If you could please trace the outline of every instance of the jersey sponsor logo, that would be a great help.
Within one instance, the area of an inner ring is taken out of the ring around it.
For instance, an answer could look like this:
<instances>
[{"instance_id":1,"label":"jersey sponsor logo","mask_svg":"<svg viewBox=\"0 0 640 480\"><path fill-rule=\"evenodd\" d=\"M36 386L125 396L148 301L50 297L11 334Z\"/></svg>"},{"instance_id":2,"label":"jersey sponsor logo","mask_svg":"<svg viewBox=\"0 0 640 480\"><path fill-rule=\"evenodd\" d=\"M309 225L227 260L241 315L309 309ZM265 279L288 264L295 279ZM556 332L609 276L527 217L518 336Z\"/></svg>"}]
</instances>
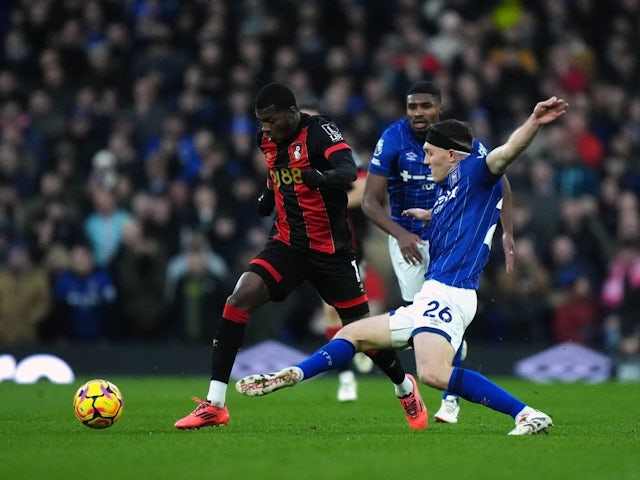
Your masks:
<instances>
[{"instance_id":1,"label":"jersey sponsor logo","mask_svg":"<svg viewBox=\"0 0 640 480\"><path fill-rule=\"evenodd\" d=\"M302 170L296 167L292 168L280 167L282 168L278 168L270 169L269 172L270 177L275 187L279 189L283 185L302 184L301 174Z\"/></svg>"},{"instance_id":2,"label":"jersey sponsor logo","mask_svg":"<svg viewBox=\"0 0 640 480\"><path fill-rule=\"evenodd\" d=\"M414 161L418 158L419 158L417 154L413 152L407 152L405 155L405 156L408 161Z\"/></svg>"},{"instance_id":3,"label":"jersey sponsor logo","mask_svg":"<svg viewBox=\"0 0 640 480\"><path fill-rule=\"evenodd\" d=\"M438 214L449 200L456 198L459 186L455 186L452 190L448 191L444 194L439 196L434 205L433 210L433 214Z\"/></svg>"},{"instance_id":4,"label":"jersey sponsor logo","mask_svg":"<svg viewBox=\"0 0 640 480\"><path fill-rule=\"evenodd\" d=\"M377 156L380 155L382 152L384 144L384 139L379 139L376 145L373 156Z\"/></svg>"},{"instance_id":5,"label":"jersey sponsor logo","mask_svg":"<svg viewBox=\"0 0 640 480\"><path fill-rule=\"evenodd\" d=\"M336 142L344 140L342 134L335 124L329 123L326 124L322 124L321 126L324 131L328 134L332 142Z\"/></svg>"},{"instance_id":6,"label":"jersey sponsor logo","mask_svg":"<svg viewBox=\"0 0 640 480\"><path fill-rule=\"evenodd\" d=\"M435 189L435 185L432 174L417 174L411 175L408 170L403 170L399 172L399 176L402 178L403 182L416 181L418 182L423 181L427 182L423 184L419 187L423 190L431 191Z\"/></svg>"}]
</instances>

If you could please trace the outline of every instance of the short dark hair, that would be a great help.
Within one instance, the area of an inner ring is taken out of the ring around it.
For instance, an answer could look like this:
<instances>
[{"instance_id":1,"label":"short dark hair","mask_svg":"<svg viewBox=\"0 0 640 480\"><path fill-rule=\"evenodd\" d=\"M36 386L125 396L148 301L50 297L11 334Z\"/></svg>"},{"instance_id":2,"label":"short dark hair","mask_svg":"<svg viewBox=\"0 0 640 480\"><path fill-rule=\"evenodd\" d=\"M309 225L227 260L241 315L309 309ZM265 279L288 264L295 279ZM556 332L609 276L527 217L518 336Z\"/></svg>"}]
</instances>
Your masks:
<instances>
[{"instance_id":1,"label":"short dark hair","mask_svg":"<svg viewBox=\"0 0 640 480\"><path fill-rule=\"evenodd\" d=\"M293 105L297 110L297 103L295 95L291 89L282 83L272 82L262 87L256 97L255 104L255 108L259 110L266 108L272 105L278 110L286 110Z\"/></svg>"},{"instance_id":2,"label":"short dark hair","mask_svg":"<svg viewBox=\"0 0 640 480\"><path fill-rule=\"evenodd\" d=\"M451 145L452 146L445 146L442 148L452 148L456 150L467 152L471 152L473 147L473 134L470 126L468 123L458 120L452 119L448 119L436 123L429 126L427 130L427 142L429 142L429 137L431 132L435 132L435 137L440 138L445 137Z\"/></svg>"},{"instance_id":3,"label":"short dark hair","mask_svg":"<svg viewBox=\"0 0 640 480\"><path fill-rule=\"evenodd\" d=\"M433 83L428 81L418 81L410 86L407 92L407 96L418 93L429 94L435 97L439 102L441 99L441 92L439 88Z\"/></svg>"}]
</instances>

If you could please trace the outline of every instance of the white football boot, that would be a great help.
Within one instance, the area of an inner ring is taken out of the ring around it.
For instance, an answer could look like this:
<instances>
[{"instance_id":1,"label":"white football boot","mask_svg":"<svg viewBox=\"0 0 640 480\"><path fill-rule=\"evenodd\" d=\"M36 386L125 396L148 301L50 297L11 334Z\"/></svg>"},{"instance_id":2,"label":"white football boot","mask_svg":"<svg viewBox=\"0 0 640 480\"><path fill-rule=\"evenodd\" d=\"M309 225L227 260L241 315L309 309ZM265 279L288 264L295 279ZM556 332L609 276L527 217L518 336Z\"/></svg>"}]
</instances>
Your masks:
<instances>
[{"instance_id":1,"label":"white football boot","mask_svg":"<svg viewBox=\"0 0 640 480\"><path fill-rule=\"evenodd\" d=\"M448 395L442 399L440 409L436 412L435 417L435 421L443 423L458 423L458 416L460 411L460 407L458 401L458 397L454 395Z\"/></svg>"},{"instance_id":2,"label":"white football boot","mask_svg":"<svg viewBox=\"0 0 640 480\"><path fill-rule=\"evenodd\" d=\"M515 420L515 427L507 435L532 435L542 433L548 433L548 428L554 425L553 424L551 417L540 411L528 408L526 408L523 412L518 415Z\"/></svg>"}]
</instances>

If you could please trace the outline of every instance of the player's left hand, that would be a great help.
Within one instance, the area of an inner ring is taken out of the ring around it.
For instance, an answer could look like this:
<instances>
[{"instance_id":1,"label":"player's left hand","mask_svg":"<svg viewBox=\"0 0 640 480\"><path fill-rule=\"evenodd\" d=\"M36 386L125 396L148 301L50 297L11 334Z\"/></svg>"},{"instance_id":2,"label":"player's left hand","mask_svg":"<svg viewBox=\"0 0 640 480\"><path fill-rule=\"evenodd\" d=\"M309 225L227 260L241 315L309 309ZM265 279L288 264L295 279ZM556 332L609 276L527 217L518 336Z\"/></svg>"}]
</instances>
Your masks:
<instances>
[{"instance_id":1,"label":"player's left hand","mask_svg":"<svg viewBox=\"0 0 640 480\"><path fill-rule=\"evenodd\" d=\"M502 244L505 257L505 266L506 272L510 274L513 273L515 265L515 244L513 236L511 233L503 233L502 238Z\"/></svg>"},{"instance_id":2,"label":"player's left hand","mask_svg":"<svg viewBox=\"0 0 640 480\"><path fill-rule=\"evenodd\" d=\"M537 123L541 125L547 124L552 122L561 116L564 115L568 107L568 103L564 99L553 96L546 100L536 104L533 113L536 118Z\"/></svg>"},{"instance_id":3,"label":"player's left hand","mask_svg":"<svg viewBox=\"0 0 640 480\"><path fill-rule=\"evenodd\" d=\"M311 189L315 189L319 187L324 181L323 174L319 171L315 169L312 169L301 172L301 176L302 182Z\"/></svg>"}]
</instances>

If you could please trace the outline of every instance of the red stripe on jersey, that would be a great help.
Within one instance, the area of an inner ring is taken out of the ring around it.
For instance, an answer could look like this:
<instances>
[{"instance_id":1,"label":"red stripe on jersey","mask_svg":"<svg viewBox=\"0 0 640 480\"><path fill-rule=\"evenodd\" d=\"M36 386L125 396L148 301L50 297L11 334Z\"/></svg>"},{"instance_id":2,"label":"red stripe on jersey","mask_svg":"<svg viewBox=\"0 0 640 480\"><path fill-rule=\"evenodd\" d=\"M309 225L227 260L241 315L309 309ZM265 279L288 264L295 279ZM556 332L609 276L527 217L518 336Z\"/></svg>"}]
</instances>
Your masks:
<instances>
[{"instance_id":1,"label":"red stripe on jersey","mask_svg":"<svg viewBox=\"0 0 640 480\"><path fill-rule=\"evenodd\" d=\"M256 264L261 266L267 270L269 272L276 282L280 282L282 279L282 275L269 263L262 259L254 259L249 263L252 264Z\"/></svg>"},{"instance_id":2,"label":"red stripe on jersey","mask_svg":"<svg viewBox=\"0 0 640 480\"><path fill-rule=\"evenodd\" d=\"M320 191L316 189L310 192L306 195L298 195L298 202L302 210L305 221L306 230L309 241L309 248L325 253L333 254L336 250L331 228L330 225L331 220L327 211ZM304 184L296 186L296 190L309 189ZM311 216L315 217L315 221L308 221ZM322 222L317 221L322 217Z\"/></svg>"},{"instance_id":3,"label":"red stripe on jersey","mask_svg":"<svg viewBox=\"0 0 640 480\"><path fill-rule=\"evenodd\" d=\"M333 145L325 150L324 155L327 160L331 154L337 151L345 149L350 149L349 145L345 142L343 142Z\"/></svg>"},{"instance_id":4,"label":"red stripe on jersey","mask_svg":"<svg viewBox=\"0 0 640 480\"><path fill-rule=\"evenodd\" d=\"M346 301L338 302L334 302L334 307L344 309L353 307L364 303L368 301L367 293L360 296Z\"/></svg>"},{"instance_id":5,"label":"red stripe on jersey","mask_svg":"<svg viewBox=\"0 0 640 480\"><path fill-rule=\"evenodd\" d=\"M243 324L247 322L249 317L249 313L227 303L226 303L224 307L223 313L222 317L227 320L237 323Z\"/></svg>"},{"instance_id":6,"label":"red stripe on jersey","mask_svg":"<svg viewBox=\"0 0 640 480\"><path fill-rule=\"evenodd\" d=\"M291 246L290 233L291 233L286 210L284 204L284 200L283 195L279 188L274 189L275 195L275 202L277 214L276 221L277 232L274 236L274 238L280 240L285 244Z\"/></svg>"}]
</instances>

